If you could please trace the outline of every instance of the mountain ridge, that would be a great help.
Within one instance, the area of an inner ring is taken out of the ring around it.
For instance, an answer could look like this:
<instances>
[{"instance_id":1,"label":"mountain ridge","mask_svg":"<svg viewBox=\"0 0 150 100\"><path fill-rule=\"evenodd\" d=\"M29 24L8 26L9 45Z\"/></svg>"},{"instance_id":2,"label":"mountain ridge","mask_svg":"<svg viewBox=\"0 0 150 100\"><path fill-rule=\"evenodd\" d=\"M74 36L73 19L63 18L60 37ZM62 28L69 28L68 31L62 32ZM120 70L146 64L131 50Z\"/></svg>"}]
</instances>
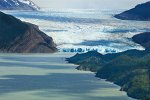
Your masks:
<instances>
[{"instance_id":1,"label":"mountain ridge","mask_svg":"<svg viewBox=\"0 0 150 100\"><path fill-rule=\"evenodd\" d=\"M35 3L30 0L0 0L0 9L3 10L38 10L41 8L35 4Z\"/></svg>"}]
</instances>

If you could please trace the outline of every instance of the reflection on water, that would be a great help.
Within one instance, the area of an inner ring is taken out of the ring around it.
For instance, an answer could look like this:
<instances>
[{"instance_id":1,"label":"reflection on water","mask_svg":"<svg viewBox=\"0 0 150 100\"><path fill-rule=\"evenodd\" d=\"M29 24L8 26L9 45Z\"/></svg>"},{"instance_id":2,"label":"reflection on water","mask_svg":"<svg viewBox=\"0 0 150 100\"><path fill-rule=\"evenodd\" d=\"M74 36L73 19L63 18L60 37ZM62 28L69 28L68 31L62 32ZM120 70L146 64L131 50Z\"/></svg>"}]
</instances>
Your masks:
<instances>
[{"instance_id":1,"label":"reflection on water","mask_svg":"<svg viewBox=\"0 0 150 100\"><path fill-rule=\"evenodd\" d=\"M65 57L68 57L72 55L68 54L62 54L58 53L60 54L51 54L53 55L45 54L29 54L25 55L17 54L0 54L0 100L10 100L8 99L15 100L63 100L96 100L128 100L132 99L126 96L126 93L122 92L119 91L119 87L103 80L98 79L94 77L94 74L90 72L80 71L79 71L75 69L75 65L65 63Z\"/></svg>"}]
</instances>

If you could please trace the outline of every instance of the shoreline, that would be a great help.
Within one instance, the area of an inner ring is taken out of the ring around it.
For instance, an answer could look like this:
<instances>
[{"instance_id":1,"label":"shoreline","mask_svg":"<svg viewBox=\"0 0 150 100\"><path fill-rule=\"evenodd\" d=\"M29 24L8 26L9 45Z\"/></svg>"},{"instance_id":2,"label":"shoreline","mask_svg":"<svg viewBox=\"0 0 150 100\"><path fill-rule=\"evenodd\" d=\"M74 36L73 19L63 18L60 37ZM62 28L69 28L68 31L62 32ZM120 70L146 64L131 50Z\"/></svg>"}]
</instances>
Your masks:
<instances>
[{"instance_id":1,"label":"shoreline","mask_svg":"<svg viewBox=\"0 0 150 100\"><path fill-rule=\"evenodd\" d=\"M131 99L136 100L138 100L134 98L129 96L126 91L121 91L121 87L122 88L120 85L116 84L113 82L106 80L108 79L103 79L99 77L97 77L95 73L96 72L88 71L89 72L93 73L97 79L98 78L100 80L107 82L108 84L112 84L116 86L118 86L119 90L117 90L124 93ZM74 69L81 71L85 71L87 70L80 70L76 68L80 65L77 65L78 66ZM77 64L73 64L75 65ZM68 61L68 63L69 63L69 62Z\"/></svg>"},{"instance_id":2,"label":"shoreline","mask_svg":"<svg viewBox=\"0 0 150 100\"><path fill-rule=\"evenodd\" d=\"M57 96L59 93L59 91L53 91L50 89L60 89L61 92L62 90L64 94L62 94L63 97L67 97L70 93L71 97L71 98L75 98L77 97L73 94L78 95L78 98L80 98L83 100L91 100L92 97L93 99L94 100L100 100L97 98L103 98L107 100L109 99L111 100L111 97L117 100L120 100L120 98L123 98L123 100L128 100L128 96L124 93L117 90L119 90L118 86L115 85L99 79L95 77L94 73L85 71L79 71L74 68L78 66L74 64L67 63L64 58L69 57L72 55L62 54L58 54L50 55L47 57L48 55L41 55L41 58L38 54L34 55L36 54L32 55L26 55L22 57L22 55L18 56L19 55L13 56L15 55L8 55L4 57L3 56L2 54L1 58L0 56L2 63L5 59L8 65L9 66L5 66L1 64L1 71L5 70L4 71L1 75L2 76L15 79L14 81L16 82L26 82L32 86L31 89L33 88L33 92L35 88L36 88L40 90L38 87L34 86L35 81L28 81L28 79L36 79L41 83L36 83L38 86L38 84L42 85L42 88L45 94L46 93L48 88L50 93L51 91L51 94L48 93L49 96L52 96L56 93ZM13 95L5 94L7 95L1 95L0 99L2 97L6 98L10 96L12 98L18 97L19 94L22 93L23 96L26 95L24 92L24 87L21 91L17 90L18 89L25 86L16 85L15 89L16 89L16 92L12 91L9 93ZM29 96L29 100L33 100L32 97L36 97L39 95L31 95L30 92L31 92L29 87L27 85L26 89ZM7 89L11 89L14 87L7 87L15 84L12 83L11 85L3 84L0 85L4 86L9 88ZM38 97L45 98L47 98L43 100L49 100L49 97L41 96ZM27 79L25 78L26 81L23 80L25 79L20 76L25 77L27 77ZM73 92L64 91L68 89L70 89L68 90ZM75 99L63 99L66 100L73 100ZM45 91L45 83L47 86ZM8 71L13 69L13 72ZM50 78L54 79L53 82ZM40 81L41 78L44 81ZM48 82L53 84L47 84ZM1 88L5 90L5 88L1 87ZM53 75L57 77L54 78L53 76ZM16 62L11 62L13 61L18 61ZM80 91L82 93L77 93ZM52 61L53 62L55 63L53 65ZM10 79L5 79L5 80L9 80ZM47 67L44 65L48 65ZM55 96L54 99L57 98ZM58 97L59 99L60 94ZM34 64L33 65L33 66L30 65ZM0 80L3 81L5 81L4 80ZM19 76L20 78L18 79ZM54 84L57 83L56 85Z\"/></svg>"}]
</instances>

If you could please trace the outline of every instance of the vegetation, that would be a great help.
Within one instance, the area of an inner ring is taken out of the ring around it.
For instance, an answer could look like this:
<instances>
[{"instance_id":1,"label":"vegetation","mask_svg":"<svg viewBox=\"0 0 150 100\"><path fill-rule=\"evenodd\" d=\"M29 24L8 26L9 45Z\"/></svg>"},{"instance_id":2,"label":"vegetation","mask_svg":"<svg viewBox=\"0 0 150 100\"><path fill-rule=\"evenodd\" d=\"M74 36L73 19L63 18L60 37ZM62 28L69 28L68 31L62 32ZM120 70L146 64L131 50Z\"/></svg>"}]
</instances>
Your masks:
<instances>
[{"instance_id":1,"label":"vegetation","mask_svg":"<svg viewBox=\"0 0 150 100\"><path fill-rule=\"evenodd\" d=\"M133 50L129 50L121 53L111 54L102 55L95 51L93 51L83 54L78 54L71 58L67 59L70 63L78 64L79 65L77 68L77 69L82 70L90 70L96 72L96 76L107 80L115 83L116 84L121 86L121 90L127 92L128 96L138 99L146 100L150 100L150 51L148 50L143 51Z\"/></svg>"}]
</instances>

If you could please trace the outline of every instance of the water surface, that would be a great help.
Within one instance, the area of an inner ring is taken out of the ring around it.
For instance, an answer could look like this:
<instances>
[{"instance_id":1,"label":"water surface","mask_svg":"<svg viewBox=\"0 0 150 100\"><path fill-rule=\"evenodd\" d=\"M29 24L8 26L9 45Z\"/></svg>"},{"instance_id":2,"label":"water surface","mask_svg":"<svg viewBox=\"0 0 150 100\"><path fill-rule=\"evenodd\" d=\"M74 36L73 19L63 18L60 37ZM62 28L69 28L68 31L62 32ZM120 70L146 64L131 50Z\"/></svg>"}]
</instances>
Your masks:
<instances>
[{"instance_id":1,"label":"water surface","mask_svg":"<svg viewBox=\"0 0 150 100\"><path fill-rule=\"evenodd\" d=\"M127 96L125 92L123 92L119 91L119 87L111 83L99 79L95 77L94 78L94 73L89 72L85 71L79 71L75 69L76 65L66 63L64 58L72 56L71 55L71 54L58 53L56 54L4 54L0 54L0 100L133 100Z\"/></svg>"}]
</instances>

